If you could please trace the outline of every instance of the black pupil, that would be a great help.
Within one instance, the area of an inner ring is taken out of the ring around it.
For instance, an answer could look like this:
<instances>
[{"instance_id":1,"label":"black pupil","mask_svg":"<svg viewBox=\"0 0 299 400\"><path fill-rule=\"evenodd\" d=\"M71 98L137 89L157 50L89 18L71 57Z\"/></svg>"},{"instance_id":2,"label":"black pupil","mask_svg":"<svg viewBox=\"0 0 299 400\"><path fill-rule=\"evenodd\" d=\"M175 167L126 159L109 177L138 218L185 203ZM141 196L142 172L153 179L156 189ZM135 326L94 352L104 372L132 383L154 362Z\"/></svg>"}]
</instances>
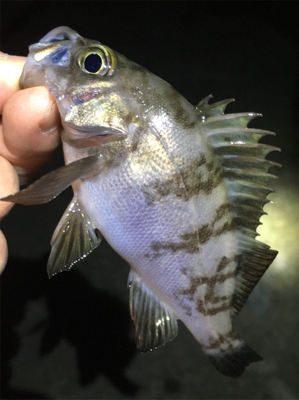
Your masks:
<instances>
[{"instance_id":1,"label":"black pupil","mask_svg":"<svg viewBox=\"0 0 299 400\"><path fill-rule=\"evenodd\" d=\"M84 66L85 70L91 73L95 73L99 71L102 65L102 60L100 56L98 54L92 53L85 58L84 62Z\"/></svg>"}]
</instances>

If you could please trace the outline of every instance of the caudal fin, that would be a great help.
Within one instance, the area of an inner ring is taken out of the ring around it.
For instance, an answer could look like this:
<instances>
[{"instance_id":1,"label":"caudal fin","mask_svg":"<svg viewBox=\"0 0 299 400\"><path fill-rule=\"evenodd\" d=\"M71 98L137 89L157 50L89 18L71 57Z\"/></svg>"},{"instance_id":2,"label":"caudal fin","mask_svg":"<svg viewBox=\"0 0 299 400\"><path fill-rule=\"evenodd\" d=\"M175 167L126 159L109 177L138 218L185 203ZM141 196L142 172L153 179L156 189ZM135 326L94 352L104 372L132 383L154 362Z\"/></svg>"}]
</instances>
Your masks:
<instances>
[{"instance_id":1,"label":"caudal fin","mask_svg":"<svg viewBox=\"0 0 299 400\"><path fill-rule=\"evenodd\" d=\"M219 372L226 376L233 377L237 377L241 376L245 369L250 363L259 361L263 358L259 355L247 345L243 342L241 342L237 347L229 348L225 350L220 350L219 352L212 354L208 354L209 359Z\"/></svg>"}]
</instances>

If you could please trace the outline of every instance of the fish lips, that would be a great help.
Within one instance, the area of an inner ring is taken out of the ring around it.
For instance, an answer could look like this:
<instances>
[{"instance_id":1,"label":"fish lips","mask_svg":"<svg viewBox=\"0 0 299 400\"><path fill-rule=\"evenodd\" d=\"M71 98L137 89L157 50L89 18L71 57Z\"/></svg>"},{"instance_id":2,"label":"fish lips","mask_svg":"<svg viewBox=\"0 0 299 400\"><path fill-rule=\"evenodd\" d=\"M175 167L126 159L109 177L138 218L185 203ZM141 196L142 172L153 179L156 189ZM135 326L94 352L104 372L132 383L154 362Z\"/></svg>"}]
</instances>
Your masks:
<instances>
[{"instance_id":1,"label":"fish lips","mask_svg":"<svg viewBox=\"0 0 299 400\"><path fill-rule=\"evenodd\" d=\"M65 130L68 141L73 147L80 148L100 146L106 143L125 139L128 133L123 130L117 129L112 127L102 126L79 126L63 121L62 123Z\"/></svg>"}]
</instances>

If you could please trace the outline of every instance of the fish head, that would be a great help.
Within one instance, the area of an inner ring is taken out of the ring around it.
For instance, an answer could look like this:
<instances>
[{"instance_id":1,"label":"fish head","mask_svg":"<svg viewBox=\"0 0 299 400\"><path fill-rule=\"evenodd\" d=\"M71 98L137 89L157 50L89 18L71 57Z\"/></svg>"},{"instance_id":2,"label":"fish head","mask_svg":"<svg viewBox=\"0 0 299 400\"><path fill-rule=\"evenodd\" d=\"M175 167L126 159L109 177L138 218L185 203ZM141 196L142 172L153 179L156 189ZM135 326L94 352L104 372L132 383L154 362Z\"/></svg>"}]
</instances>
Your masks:
<instances>
[{"instance_id":1,"label":"fish head","mask_svg":"<svg viewBox=\"0 0 299 400\"><path fill-rule=\"evenodd\" d=\"M74 31L67 27L60 27L51 31L38 42L29 47L29 54L19 83L23 88L41 85L46 85L55 98L61 117L61 121L66 133L66 141L70 143L75 147L83 147L98 146L111 141L124 139L142 123L142 103L138 99L139 88L144 85L144 76L149 73L142 67L97 41L84 38Z\"/></svg>"}]
</instances>

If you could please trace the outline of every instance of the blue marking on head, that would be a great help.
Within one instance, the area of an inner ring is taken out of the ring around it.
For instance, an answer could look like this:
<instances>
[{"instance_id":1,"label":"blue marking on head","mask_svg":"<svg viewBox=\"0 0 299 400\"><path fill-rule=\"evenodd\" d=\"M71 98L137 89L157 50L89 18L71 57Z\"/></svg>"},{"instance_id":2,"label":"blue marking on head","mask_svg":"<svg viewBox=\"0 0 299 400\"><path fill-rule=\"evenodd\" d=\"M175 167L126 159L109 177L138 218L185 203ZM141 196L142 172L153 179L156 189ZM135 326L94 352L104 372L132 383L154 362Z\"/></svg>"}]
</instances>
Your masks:
<instances>
[{"instance_id":1,"label":"blue marking on head","mask_svg":"<svg viewBox=\"0 0 299 400\"><path fill-rule=\"evenodd\" d=\"M63 65L67 63L69 59L68 48L68 46L64 46L58 48L51 53L50 58L53 64L63 64Z\"/></svg>"}]
</instances>

